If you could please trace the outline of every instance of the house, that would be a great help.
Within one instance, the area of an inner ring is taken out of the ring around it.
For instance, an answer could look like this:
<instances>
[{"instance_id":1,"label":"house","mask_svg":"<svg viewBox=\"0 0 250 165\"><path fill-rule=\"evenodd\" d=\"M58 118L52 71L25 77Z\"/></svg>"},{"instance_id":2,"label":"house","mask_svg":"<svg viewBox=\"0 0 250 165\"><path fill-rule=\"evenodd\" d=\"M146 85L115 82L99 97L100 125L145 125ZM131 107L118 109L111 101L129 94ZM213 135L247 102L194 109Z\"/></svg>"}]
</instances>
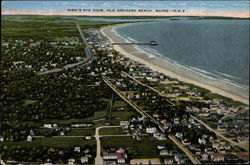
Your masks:
<instances>
[{"instance_id":1,"label":"house","mask_svg":"<svg viewBox=\"0 0 250 165\"><path fill-rule=\"evenodd\" d=\"M103 159L106 161L116 161L117 164L122 164L126 163L127 155L124 150L125 149L120 148L114 153L113 151L112 153L108 152L103 152Z\"/></svg>"},{"instance_id":2,"label":"house","mask_svg":"<svg viewBox=\"0 0 250 165\"><path fill-rule=\"evenodd\" d=\"M35 134L33 130L30 130L30 135L32 136L36 135Z\"/></svg>"},{"instance_id":3,"label":"house","mask_svg":"<svg viewBox=\"0 0 250 165\"><path fill-rule=\"evenodd\" d=\"M200 160L204 161L208 161L209 156L207 155L209 154L204 153L201 155L202 159Z\"/></svg>"},{"instance_id":4,"label":"house","mask_svg":"<svg viewBox=\"0 0 250 165\"><path fill-rule=\"evenodd\" d=\"M223 154L219 153L215 153L211 155L211 160L215 162L221 162L225 160L225 158Z\"/></svg>"},{"instance_id":5,"label":"house","mask_svg":"<svg viewBox=\"0 0 250 165\"><path fill-rule=\"evenodd\" d=\"M160 156L165 156L169 154L168 150L160 150L160 154L159 152Z\"/></svg>"},{"instance_id":6,"label":"house","mask_svg":"<svg viewBox=\"0 0 250 165\"><path fill-rule=\"evenodd\" d=\"M48 128L51 129L52 128L52 124L44 124L44 128Z\"/></svg>"},{"instance_id":7,"label":"house","mask_svg":"<svg viewBox=\"0 0 250 165\"><path fill-rule=\"evenodd\" d=\"M204 144L205 145L206 144L206 140L202 138L203 139L199 138L198 139L198 143L200 144Z\"/></svg>"},{"instance_id":8,"label":"house","mask_svg":"<svg viewBox=\"0 0 250 165\"><path fill-rule=\"evenodd\" d=\"M87 136L86 135L85 140L91 140L93 138L91 136Z\"/></svg>"},{"instance_id":9,"label":"house","mask_svg":"<svg viewBox=\"0 0 250 165\"><path fill-rule=\"evenodd\" d=\"M174 123L176 124L180 124L180 119L176 117L175 119L174 117Z\"/></svg>"},{"instance_id":10,"label":"house","mask_svg":"<svg viewBox=\"0 0 250 165\"><path fill-rule=\"evenodd\" d=\"M224 157L225 155L225 160L229 162L237 162L239 159L236 155L232 154L225 154Z\"/></svg>"},{"instance_id":11,"label":"house","mask_svg":"<svg viewBox=\"0 0 250 165\"><path fill-rule=\"evenodd\" d=\"M158 118L159 116L160 115L156 112L154 112L153 115L153 117Z\"/></svg>"},{"instance_id":12,"label":"house","mask_svg":"<svg viewBox=\"0 0 250 165\"><path fill-rule=\"evenodd\" d=\"M84 150L85 155L86 154L90 153L90 149L88 148Z\"/></svg>"},{"instance_id":13,"label":"house","mask_svg":"<svg viewBox=\"0 0 250 165\"><path fill-rule=\"evenodd\" d=\"M152 134L156 132L157 131L156 127L147 127L146 130L147 133L151 133Z\"/></svg>"},{"instance_id":14,"label":"house","mask_svg":"<svg viewBox=\"0 0 250 165\"><path fill-rule=\"evenodd\" d=\"M158 147L156 148L161 149L166 149L166 146L164 144L160 144L156 146Z\"/></svg>"},{"instance_id":15,"label":"house","mask_svg":"<svg viewBox=\"0 0 250 165\"><path fill-rule=\"evenodd\" d=\"M182 138L183 136L182 132L177 132L175 136L178 138Z\"/></svg>"},{"instance_id":16,"label":"house","mask_svg":"<svg viewBox=\"0 0 250 165\"><path fill-rule=\"evenodd\" d=\"M95 82L95 85L100 85L100 82L98 81L99 82Z\"/></svg>"},{"instance_id":17,"label":"house","mask_svg":"<svg viewBox=\"0 0 250 165\"><path fill-rule=\"evenodd\" d=\"M60 133L60 136L64 136L65 134L64 130L63 132L62 130Z\"/></svg>"},{"instance_id":18,"label":"house","mask_svg":"<svg viewBox=\"0 0 250 165\"><path fill-rule=\"evenodd\" d=\"M129 121L120 121L120 126L128 126L129 125Z\"/></svg>"},{"instance_id":19,"label":"house","mask_svg":"<svg viewBox=\"0 0 250 165\"><path fill-rule=\"evenodd\" d=\"M172 158L168 158L164 159L164 164L174 164L174 159Z\"/></svg>"},{"instance_id":20,"label":"house","mask_svg":"<svg viewBox=\"0 0 250 165\"><path fill-rule=\"evenodd\" d=\"M75 159L68 159L68 163L69 165L73 165L75 163Z\"/></svg>"},{"instance_id":21,"label":"house","mask_svg":"<svg viewBox=\"0 0 250 165\"><path fill-rule=\"evenodd\" d=\"M76 152L80 153L81 151L80 147L74 147L74 152Z\"/></svg>"},{"instance_id":22,"label":"house","mask_svg":"<svg viewBox=\"0 0 250 165\"><path fill-rule=\"evenodd\" d=\"M29 135L28 134L27 141L32 141L32 137L33 136Z\"/></svg>"},{"instance_id":23,"label":"house","mask_svg":"<svg viewBox=\"0 0 250 165\"><path fill-rule=\"evenodd\" d=\"M186 146L188 146L192 143L191 142L187 140L189 139L184 139L183 141L182 139L182 144Z\"/></svg>"},{"instance_id":24,"label":"house","mask_svg":"<svg viewBox=\"0 0 250 165\"><path fill-rule=\"evenodd\" d=\"M175 161L178 163L176 164L183 164L184 162L184 161L181 154L175 154L174 159L175 157Z\"/></svg>"},{"instance_id":25,"label":"house","mask_svg":"<svg viewBox=\"0 0 250 165\"><path fill-rule=\"evenodd\" d=\"M89 160L87 156L83 156L85 157L81 157L81 163L88 163Z\"/></svg>"},{"instance_id":26,"label":"house","mask_svg":"<svg viewBox=\"0 0 250 165\"><path fill-rule=\"evenodd\" d=\"M130 164L143 164L147 165L152 164L161 164L161 162L159 158L146 158L142 159L132 159L130 162Z\"/></svg>"}]
</instances>

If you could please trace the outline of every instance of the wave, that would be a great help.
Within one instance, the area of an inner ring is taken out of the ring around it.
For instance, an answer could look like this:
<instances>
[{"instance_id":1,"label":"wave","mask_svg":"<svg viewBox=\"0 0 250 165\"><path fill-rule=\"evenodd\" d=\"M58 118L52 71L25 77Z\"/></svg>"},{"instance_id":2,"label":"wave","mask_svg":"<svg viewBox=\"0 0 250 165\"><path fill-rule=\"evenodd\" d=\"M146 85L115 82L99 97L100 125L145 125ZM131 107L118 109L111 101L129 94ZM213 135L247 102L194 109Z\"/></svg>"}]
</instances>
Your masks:
<instances>
[{"instance_id":1,"label":"wave","mask_svg":"<svg viewBox=\"0 0 250 165\"><path fill-rule=\"evenodd\" d=\"M221 75L226 77L233 78L241 80L243 79L235 76L229 75L218 71L214 71L217 73Z\"/></svg>"}]
</instances>

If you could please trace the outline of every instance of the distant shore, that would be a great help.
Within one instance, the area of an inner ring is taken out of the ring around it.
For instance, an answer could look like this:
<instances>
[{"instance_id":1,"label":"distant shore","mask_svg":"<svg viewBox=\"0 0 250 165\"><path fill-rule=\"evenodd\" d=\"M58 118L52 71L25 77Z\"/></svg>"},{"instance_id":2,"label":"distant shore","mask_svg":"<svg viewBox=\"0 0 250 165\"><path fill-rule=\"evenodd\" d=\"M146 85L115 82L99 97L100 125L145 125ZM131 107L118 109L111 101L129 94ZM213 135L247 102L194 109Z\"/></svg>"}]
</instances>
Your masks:
<instances>
[{"instance_id":1,"label":"distant shore","mask_svg":"<svg viewBox=\"0 0 250 165\"><path fill-rule=\"evenodd\" d=\"M181 81L192 84L196 85L209 90L214 93L227 97L231 98L236 101L239 101L248 105L249 105L249 88L248 90L237 87L231 84L219 81L209 79L181 67L176 66L170 62L157 58L150 58L150 53L143 52L139 50L135 47L130 45L113 45L114 49L133 60L144 64L149 67L153 70L158 72L163 73L172 78L175 78ZM125 40L118 36L113 30L116 26L124 26L124 24L118 24L101 28L101 33L105 36L112 42L125 42Z\"/></svg>"}]
</instances>

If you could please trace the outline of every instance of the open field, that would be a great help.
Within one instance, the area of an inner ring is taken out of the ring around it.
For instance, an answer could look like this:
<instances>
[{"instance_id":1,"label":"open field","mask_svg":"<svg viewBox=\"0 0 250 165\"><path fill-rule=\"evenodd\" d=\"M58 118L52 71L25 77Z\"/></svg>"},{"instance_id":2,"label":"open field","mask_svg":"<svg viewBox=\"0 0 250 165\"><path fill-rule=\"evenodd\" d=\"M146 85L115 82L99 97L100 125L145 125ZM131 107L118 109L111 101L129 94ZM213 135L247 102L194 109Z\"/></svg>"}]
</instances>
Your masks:
<instances>
[{"instance_id":1,"label":"open field","mask_svg":"<svg viewBox=\"0 0 250 165\"><path fill-rule=\"evenodd\" d=\"M82 138L47 138L42 138L38 139L35 139L31 142L24 141L16 142L0 142L0 146L1 144L3 145L10 146L17 145L29 147L36 146L41 146L56 147L60 147L64 148L65 147L80 146L84 147L86 145L93 145L95 144L95 140L89 140L87 141Z\"/></svg>"},{"instance_id":2,"label":"open field","mask_svg":"<svg viewBox=\"0 0 250 165\"><path fill-rule=\"evenodd\" d=\"M122 131L122 129L120 128L102 128L101 130L100 128L99 134L102 135L121 135Z\"/></svg>"},{"instance_id":3,"label":"open field","mask_svg":"<svg viewBox=\"0 0 250 165\"><path fill-rule=\"evenodd\" d=\"M66 41L73 39L67 37L79 36L79 33L75 27L75 24L78 23L83 29L93 27L97 28L106 25L114 24L115 23L108 22L86 21L77 20L71 19L64 19L59 16L2 16L1 25L1 31L2 29L1 38L3 40L11 39L13 40L20 39L24 40L25 39L33 39L39 41L43 40L54 41Z\"/></svg>"},{"instance_id":4,"label":"open field","mask_svg":"<svg viewBox=\"0 0 250 165\"><path fill-rule=\"evenodd\" d=\"M95 129L73 129L65 135L70 136L84 136L91 135L95 135Z\"/></svg>"},{"instance_id":5,"label":"open field","mask_svg":"<svg viewBox=\"0 0 250 165\"><path fill-rule=\"evenodd\" d=\"M177 152L176 148L169 140L165 140L161 141L153 140L150 138L146 137L142 137L139 141L134 139L131 137L102 137L101 140L101 144L103 148L108 147L112 147L117 148L121 147L128 151L128 155L132 158L150 158L154 157L156 158L160 157L158 152L157 145L160 144L166 144L168 148L173 150L173 152Z\"/></svg>"}]
</instances>

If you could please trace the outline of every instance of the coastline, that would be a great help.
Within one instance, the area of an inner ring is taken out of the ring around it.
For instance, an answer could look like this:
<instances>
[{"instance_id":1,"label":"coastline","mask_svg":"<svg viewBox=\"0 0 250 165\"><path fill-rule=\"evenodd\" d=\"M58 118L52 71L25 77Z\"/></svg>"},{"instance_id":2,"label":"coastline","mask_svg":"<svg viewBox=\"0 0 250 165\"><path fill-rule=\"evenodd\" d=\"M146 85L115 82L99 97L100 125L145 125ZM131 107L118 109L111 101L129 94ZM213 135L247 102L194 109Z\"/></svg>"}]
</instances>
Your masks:
<instances>
[{"instance_id":1,"label":"coastline","mask_svg":"<svg viewBox=\"0 0 250 165\"><path fill-rule=\"evenodd\" d=\"M114 45L113 48L122 54L133 60L141 63L144 64L153 70L165 74L171 78L175 78L181 81L199 86L200 87L207 89L214 93L216 93L223 96L231 98L236 101L239 101L248 105L249 105L249 94L248 96L249 89L247 92L245 89L241 89L237 87L230 84L226 84L225 82L222 82L214 80L209 80L209 79L195 73L182 68L182 67L175 66L170 62L161 59L155 58L150 58L149 53L143 52L139 52L139 50L133 46L119 45ZM105 36L112 42L126 42L122 38L113 32L113 28L117 27L118 26L123 26L132 23L128 23L124 24L125 23L121 24L114 25L108 26L106 26L100 29L100 32Z\"/></svg>"}]
</instances>

